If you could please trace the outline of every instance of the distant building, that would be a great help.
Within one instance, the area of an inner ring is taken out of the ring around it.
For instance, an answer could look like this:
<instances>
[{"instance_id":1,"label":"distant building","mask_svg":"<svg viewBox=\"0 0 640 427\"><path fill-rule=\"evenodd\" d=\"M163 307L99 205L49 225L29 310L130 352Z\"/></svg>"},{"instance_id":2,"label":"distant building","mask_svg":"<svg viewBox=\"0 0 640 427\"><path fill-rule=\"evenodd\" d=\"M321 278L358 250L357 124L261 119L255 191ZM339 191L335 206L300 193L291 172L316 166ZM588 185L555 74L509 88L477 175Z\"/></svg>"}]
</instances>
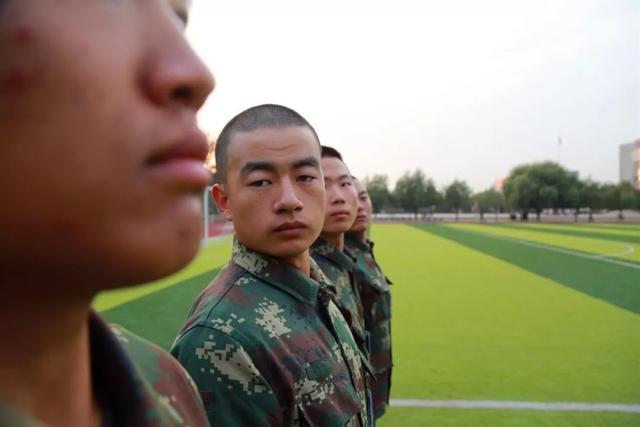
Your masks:
<instances>
[{"instance_id":1,"label":"distant building","mask_svg":"<svg viewBox=\"0 0 640 427\"><path fill-rule=\"evenodd\" d=\"M640 139L639 139L631 143L620 145L619 150L619 160L620 182L628 182L632 184L636 190L640 190Z\"/></svg>"},{"instance_id":2,"label":"distant building","mask_svg":"<svg viewBox=\"0 0 640 427\"><path fill-rule=\"evenodd\" d=\"M217 140L217 136L209 134L207 136L209 143L209 152L205 161L205 167L210 170L214 175L216 171L215 154L215 147Z\"/></svg>"},{"instance_id":3,"label":"distant building","mask_svg":"<svg viewBox=\"0 0 640 427\"><path fill-rule=\"evenodd\" d=\"M502 192L503 190L504 184L507 178L505 176L494 181L493 188L495 190L499 192Z\"/></svg>"}]
</instances>

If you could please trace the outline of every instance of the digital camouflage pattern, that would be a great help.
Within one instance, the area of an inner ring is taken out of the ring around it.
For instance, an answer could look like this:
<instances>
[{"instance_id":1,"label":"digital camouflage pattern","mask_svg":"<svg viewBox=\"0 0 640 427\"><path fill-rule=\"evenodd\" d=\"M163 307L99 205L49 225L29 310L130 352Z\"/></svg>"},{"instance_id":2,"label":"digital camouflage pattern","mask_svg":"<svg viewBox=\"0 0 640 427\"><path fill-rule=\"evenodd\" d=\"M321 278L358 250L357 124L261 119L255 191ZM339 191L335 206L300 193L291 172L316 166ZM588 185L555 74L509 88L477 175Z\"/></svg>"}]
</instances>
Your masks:
<instances>
[{"instance_id":1,"label":"digital camouflage pattern","mask_svg":"<svg viewBox=\"0 0 640 427\"><path fill-rule=\"evenodd\" d=\"M337 294L336 303L348 323L360 349L366 354L368 353L367 334L364 323L363 310L360 299L358 288L355 283L355 277L354 277L356 265L351 254L347 254L340 250L334 245L319 237L314 243L310 249L312 257L329 280L337 289Z\"/></svg>"},{"instance_id":2,"label":"digital camouflage pattern","mask_svg":"<svg viewBox=\"0 0 640 427\"><path fill-rule=\"evenodd\" d=\"M370 337L370 361L375 374L371 387L375 417L378 418L383 415L388 405L390 392L392 365L391 326L391 295L390 282L384 274L375 259L373 252L373 242L361 240L352 235L347 234L345 238L345 245L356 258L356 280L360 293L364 313L365 325Z\"/></svg>"},{"instance_id":3,"label":"digital camouflage pattern","mask_svg":"<svg viewBox=\"0 0 640 427\"><path fill-rule=\"evenodd\" d=\"M98 315L91 313L89 320L92 385L103 414L102 426L133 427L166 427L181 426L200 427L209 425L204 408L194 383L177 361L167 352L118 326L107 326ZM41 422L0 402L0 426L25 427L44 426Z\"/></svg>"},{"instance_id":4,"label":"digital camouflage pattern","mask_svg":"<svg viewBox=\"0 0 640 427\"><path fill-rule=\"evenodd\" d=\"M367 426L365 371L363 359L344 319L332 300L335 290L311 259L311 278L284 262L252 251L235 240L231 261L197 299L172 349L174 354L195 380L213 426Z\"/></svg>"}]
</instances>

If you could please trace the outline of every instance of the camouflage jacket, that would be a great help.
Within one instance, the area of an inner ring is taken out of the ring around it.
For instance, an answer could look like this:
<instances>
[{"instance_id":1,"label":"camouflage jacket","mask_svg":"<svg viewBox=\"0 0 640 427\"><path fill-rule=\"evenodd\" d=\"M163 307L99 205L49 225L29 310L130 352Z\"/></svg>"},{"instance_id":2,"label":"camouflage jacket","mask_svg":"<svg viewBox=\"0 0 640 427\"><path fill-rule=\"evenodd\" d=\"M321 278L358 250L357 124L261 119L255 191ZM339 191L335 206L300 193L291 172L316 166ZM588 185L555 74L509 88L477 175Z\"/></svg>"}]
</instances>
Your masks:
<instances>
[{"instance_id":1,"label":"camouflage jacket","mask_svg":"<svg viewBox=\"0 0 640 427\"><path fill-rule=\"evenodd\" d=\"M350 253L341 251L334 245L319 237L311 248L311 255L330 282L336 286L337 290L336 304L347 321L356 340L361 350L368 354L367 334L364 323L363 310L360 299L358 288L355 283L355 269L356 265L353 258Z\"/></svg>"},{"instance_id":2,"label":"camouflage jacket","mask_svg":"<svg viewBox=\"0 0 640 427\"><path fill-rule=\"evenodd\" d=\"M194 383L177 361L165 351L118 326L107 326L100 317L92 313L89 319L91 365L93 388L102 411L103 421L101 425L111 427L184 426L199 427L209 426L205 411ZM37 427L45 424L0 403L0 425L16 427Z\"/></svg>"},{"instance_id":3,"label":"camouflage jacket","mask_svg":"<svg viewBox=\"0 0 640 427\"><path fill-rule=\"evenodd\" d=\"M391 335L391 301L390 282L383 273L376 261L373 254L373 242L360 240L348 234L345 238L345 245L356 258L356 280L360 293L364 312L365 326L370 336L370 360L376 375L371 387L375 416L379 417L384 413L389 400L391 378L392 358Z\"/></svg>"},{"instance_id":4,"label":"camouflage jacket","mask_svg":"<svg viewBox=\"0 0 640 427\"><path fill-rule=\"evenodd\" d=\"M345 321L332 300L334 289L311 259L311 278L282 261L252 251L235 240L231 261L197 299L171 351L194 378L202 397L212 426L367 426L366 399L367 394L363 360Z\"/></svg>"}]
</instances>

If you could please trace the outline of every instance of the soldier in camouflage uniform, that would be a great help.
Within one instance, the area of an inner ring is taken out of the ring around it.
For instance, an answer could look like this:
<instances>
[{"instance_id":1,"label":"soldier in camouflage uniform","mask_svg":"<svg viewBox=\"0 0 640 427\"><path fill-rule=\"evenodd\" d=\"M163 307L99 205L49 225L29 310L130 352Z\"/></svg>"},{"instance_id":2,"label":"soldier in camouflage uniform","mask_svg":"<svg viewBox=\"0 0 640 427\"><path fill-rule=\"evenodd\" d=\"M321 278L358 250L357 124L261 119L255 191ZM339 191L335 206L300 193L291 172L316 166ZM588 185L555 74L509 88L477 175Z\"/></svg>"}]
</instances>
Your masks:
<instances>
[{"instance_id":1,"label":"soldier in camouflage uniform","mask_svg":"<svg viewBox=\"0 0 640 427\"><path fill-rule=\"evenodd\" d=\"M261 105L242 112L227 124L221 133L216 146L217 183L213 189L213 197L221 213L233 223L236 233L231 261L197 299L172 349L173 353L193 377L201 394L213 426L367 426L369 422L366 406L365 363L345 321L333 301L335 290L310 258L308 248L320 233L324 216L324 189L320 167L320 148L317 136L309 123L295 111L276 105Z\"/></svg>"},{"instance_id":2,"label":"soldier in camouflage uniform","mask_svg":"<svg viewBox=\"0 0 640 427\"><path fill-rule=\"evenodd\" d=\"M88 322L90 342L92 387L96 397L96 404L101 412L101 425L110 427L131 426L186 426L197 427L209 425L203 405L194 383L177 361L166 351L120 327L115 325L107 326L97 314L91 312ZM0 401L0 426L23 427L45 426L41 421ZM46 390L55 394L58 390ZM74 424L64 422L61 426Z\"/></svg>"},{"instance_id":3,"label":"soldier in camouflage uniform","mask_svg":"<svg viewBox=\"0 0 640 427\"><path fill-rule=\"evenodd\" d=\"M185 0L163 0L100 2L80 0L1 0L0 7L0 195L4 203L0 212L0 290L0 339L4 343L0 355L0 426L207 426L205 410L191 379L171 355L120 328L110 329L91 309L91 301L99 291L153 280L176 271L190 261L200 246L201 229L199 195L210 176L203 168L207 148L206 137L196 128L196 113L213 87L212 75L190 49L183 35L186 6Z\"/></svg>"},{"instance_id":4,"label":"soldier in camouflage uniform","mask_svg":"<svg viewBox=\"0 0 640 427\"><path fill-rule=\"evenodd\" d=\"M354 183L358 193L358 213L355 221L350 231L345 235L345 245L356 257L356 279L360 293L363 308L366 329L370 337L370 358L375 377L371 385L374 410L376 419L383 415L389 402L392 366L391 327L391 303L390 282L384 274L375 259L373 252L373 242L367 239L366 234L367 229L371 222L372 210L371 202L366 188L361 181L354 179Z\"/></svg>"},{"instance_id":5,"label":"soldier in camouflage uniform","mask_svg":"<svg viewBox=\"0 0 640 427\"><path fill-rule=\"evenodd\" d=\"M346 250L341 250L321 237L314 242L311 248L312 257L329 280L336 288L336 303L345 318L360 349L364 354L368 355L367 338L359 292L355 282L355 274L356 268L355 259L351 253Z\"/></svg>"},{"instance_id":6,"label":"soldier in camouflage uniform","mask_svg":"<svg viewBox=\"0 0 640 427\"><path fill-rule=\"evenodd\" d=\"M325 218L321 235L314 243L311 248L311 255L328 278L337 287L337 298L336 303L348 322L361 351L367 353L367 335L365 330L363 312L357 287L354 279L355 267L354 258L344 247L344 235L350 228L356 218L357 204L357 194L351 176L338 151L330 147L322 146L322 168L327 192Z\"/></svg>"}]
</instances>

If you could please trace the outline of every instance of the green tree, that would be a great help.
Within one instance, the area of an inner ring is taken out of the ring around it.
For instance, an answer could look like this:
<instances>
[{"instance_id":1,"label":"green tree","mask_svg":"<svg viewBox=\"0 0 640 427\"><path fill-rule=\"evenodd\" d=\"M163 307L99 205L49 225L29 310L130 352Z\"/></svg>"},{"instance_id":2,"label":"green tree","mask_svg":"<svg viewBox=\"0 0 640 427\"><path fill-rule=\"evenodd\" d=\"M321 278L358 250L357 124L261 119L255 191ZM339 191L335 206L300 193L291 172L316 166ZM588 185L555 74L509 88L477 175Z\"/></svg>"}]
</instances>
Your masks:
<instances>
[{"instance_id":1,"label":"green tree","mask_svg":"<svg viewBox=\"0 0 640 427\"><path fill-rule=\"evenodd\" d=\"M579 189L579 205L578 209L582 207L588 208L589 214L589 222L593 222L593 212L604 208L604 193L602 185L589 179L580 182Z\"/></svg>"},{"instance_id":2,"label":"green tree","mask_svg":"<svg viewBox=\"0 0 640 427\"><path fill-rule=\"evenodd\" d=\"M456 217L456 221L458 221L459 213L461 209L466 209L470 206L471 198L471 190L465 181L455 180L444 189L444 201L447 206L455 212Z\"/></svg>"},{"instance_id":3,"label":"green tree","mask_svg":"<svg viewBox=\"0 0 640 427\"><path fill-rule=\"evenodd\" d=\"M399 178L394 189L393 194L394 201L407 212L411 212L417 217L420 208L432 206L438 203L439 198L439 194L432 180L427 178L422 171L416 169L413 173L407 171L403 176Z\"/></svg>"},{"instance_id":4,"label":"green tree","mask_svg":"<svg viewBox=\"0 0 640 427\"><path fill-rule=\"evenodd\" d=\"M505 208L505 202L503 193L495 190L496 189L489 189L482 192L476 194L472 196L472 201L477 204L479 210L480 216L480 220L483 221L484 219L484 213L491 210L495 211L496 218L496 222L498 217L498 213Z\"/></svg>"},{"instance_id":5,"label":"green tree","mask_svg":"<svg viewBox=\"0 0 640 427\"><path fill-rule=\"evenodd\" d=\"M527 216L529 211L533 209L539 221L541 213L544 209L551 208L555 211L567 208L575 208L579 202L579 187L577 173L569 171L556 163L548 161L517 166L512 170L504 185L505 198L510 206L521 211L524 220Z\"/></svg>"},{"instance_id":6,"label":"green tree","mask_svg":"<svg viewBox=\"0 0 640 427\"><path fill-rule=\"evenodd\" d=\"M636 196L632 185L628 182L624 182L616 185L610 184L604 185L604 195L606 208L612 210L618 210L618 219L624 219L623 210L628 209L634 209L636 206Z\"/></svg>"},{"instance_id":7,"label":"green tree","mask_svg":"<svg viewBox=\"0 0 640 427\"><path fill-rule=\"evenodd\" d=\"M387 175L377 174L365 179L365 183L372 203L374 212L378 213L386 206L390 205L392 201L391 198L391 194L388 187L388 179Z\"/></svg>"}]
</instances>

